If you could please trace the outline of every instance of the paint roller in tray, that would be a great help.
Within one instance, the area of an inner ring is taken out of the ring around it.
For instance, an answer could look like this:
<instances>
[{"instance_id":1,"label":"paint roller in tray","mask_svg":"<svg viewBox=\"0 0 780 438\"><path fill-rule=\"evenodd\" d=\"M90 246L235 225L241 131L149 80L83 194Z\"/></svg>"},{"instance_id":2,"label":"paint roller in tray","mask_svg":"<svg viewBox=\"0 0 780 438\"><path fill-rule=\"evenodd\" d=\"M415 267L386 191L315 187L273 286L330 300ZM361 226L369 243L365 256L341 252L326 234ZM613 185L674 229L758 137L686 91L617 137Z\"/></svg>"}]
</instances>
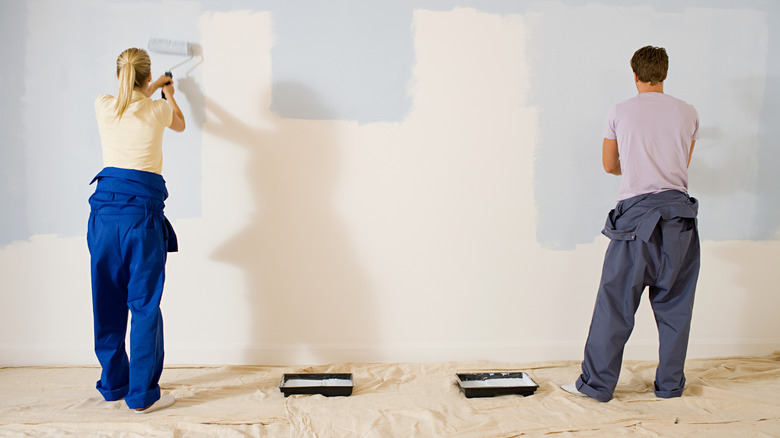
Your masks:
<instances>
[{"instance_id":1,"label":"paint roller in tray","mask_svg":"<svg viewBox=\"0 0 780 438\"><path fill-rule=\"evenodd\" d=\"M155 38L151 38L148 43L148 49L153 52L158 53L176 55L187 56L188 58L168 69L165 73L165 75L172 78L171 70L182 65L192 59L199 50L199 46L187 42ZM165 99L164 91L161 98Z\"/></svg>"}]
</instances>

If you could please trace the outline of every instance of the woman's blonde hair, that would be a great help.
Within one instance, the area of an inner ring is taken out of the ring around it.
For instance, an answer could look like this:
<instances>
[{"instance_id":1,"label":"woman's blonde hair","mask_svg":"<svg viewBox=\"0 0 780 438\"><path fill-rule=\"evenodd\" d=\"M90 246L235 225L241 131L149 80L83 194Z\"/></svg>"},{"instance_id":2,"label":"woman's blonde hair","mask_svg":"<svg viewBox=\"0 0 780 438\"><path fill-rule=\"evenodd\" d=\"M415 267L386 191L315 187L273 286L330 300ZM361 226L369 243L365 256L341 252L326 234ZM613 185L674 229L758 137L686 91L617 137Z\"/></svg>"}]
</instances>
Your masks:
<instances>
[{"instance_id":1,"label":"woman's blonde hair","mask_svg":"<svg viewBox=\"0 0 780 438\"><path fill-rule=\"evenodd\" d=\"M127 109L132 99L132 93L135 88L142 88L151 71L151 62L148 54L145 50L136 48L129 48L120 54L117 60L117 71L119 87L115 110L116 110L116 117L120 119Z\"/></svg>"}]
</instances>

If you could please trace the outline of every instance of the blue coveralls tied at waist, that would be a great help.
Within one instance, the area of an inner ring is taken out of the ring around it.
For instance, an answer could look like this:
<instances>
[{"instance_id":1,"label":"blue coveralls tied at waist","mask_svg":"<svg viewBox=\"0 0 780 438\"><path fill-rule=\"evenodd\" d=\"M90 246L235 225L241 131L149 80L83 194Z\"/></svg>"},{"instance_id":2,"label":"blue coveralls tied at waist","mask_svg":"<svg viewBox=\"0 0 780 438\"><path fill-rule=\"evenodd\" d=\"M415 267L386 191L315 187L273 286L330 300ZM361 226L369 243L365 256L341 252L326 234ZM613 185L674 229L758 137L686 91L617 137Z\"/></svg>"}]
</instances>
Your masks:
<instances>
[{"instance_id":1,"label":"blue coveralls tied at waist","mask_svg":"<svg viewBox=\"0 0 780 438\"><path fill-rule=\"evenodd\" d=\"M162 175L143 171L106 167L91 182L98 181L95 192L89 199L91 210L87 232L87 242L91 259L95 352L102 368L101 378L95 385L106 401L124 399L130 409L145 408L160 398L159 380L163 369L164 355L163 322L160 304L164 286L167 253L178 251L178 243L171 224L163 214L164 202L168 195ZM132 316L129 356L125 343L129 312Z\"/></svg>"},{"instance_id":2,"label":"blue coveralls tied at waist","mask_svg":"<svg viewBox=\"0 0 780 438\"><path fill-rule=\"evenodd\" d=\"M657 324L659 336L659 363L654 384L654 392L658 397L667 398L681 396L685 385L684 365L688 343L695 291L700 265L700 251L697 224L698 201L681 191L671 190L663 192L641 195L620 201L609 214L602 233L611 239L606 251L602 274L582 365L582 373L575 384L579 391L593 398L605 402L611 399L620 375L624 347L634 327L634 320L643 292L647 287L650 302Z\"/></svg>"},{"instance_id":3,"label":"blue coveralls tied at waist","mask_svg":"<svg viewBox=\"0 0 780 438\"><path fill-rule=\"evenodd\" d=\"M672 190L658 193L641 195L620 201L615 208L609 212L602 234L613 240L634 240L639 239L647 243L660 220L666 221L677 218L685 218L692 219L695 225L698 212L699 201L680 191ZM622 228L618 226L618 222L630 224L629 228Z\"/></svg>"},{"instance_id":4,"label":"blue coveralls tied at waist","mask_svg":"<svg viewBox=\"0 0 780 438\"><path fill-rule=\"evenodd\" d=\"M150 172L112 167L106 167L94 177L90 184L98 182L95 193L90 199L90 203L92 211L99 214L147 214L159 218L164 223L167 246L167 252L178 252L178 240L172 225L163 212L168 193L163 176ZM113 203L113 196L100 196L99 193L103 195L114 194L127 195Z\"/></svg>"}]
</instances>

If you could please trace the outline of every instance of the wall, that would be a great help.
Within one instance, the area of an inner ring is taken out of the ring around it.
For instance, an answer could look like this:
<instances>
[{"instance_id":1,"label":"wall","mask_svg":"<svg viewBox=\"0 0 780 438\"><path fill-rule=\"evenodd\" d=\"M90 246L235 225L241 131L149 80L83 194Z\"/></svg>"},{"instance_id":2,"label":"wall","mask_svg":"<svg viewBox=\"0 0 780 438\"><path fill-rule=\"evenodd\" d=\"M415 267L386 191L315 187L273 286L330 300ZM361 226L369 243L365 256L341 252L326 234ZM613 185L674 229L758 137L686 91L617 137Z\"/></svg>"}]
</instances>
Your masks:
<instances>
[{"instance_id":1,"label":"wall","mask_svg":"<svg viewBox=\"0 0 780 438\"><path fill-rule=\"evenodd\" d=\"M666 91L695 105L701 114L701 134L691 166L690 192L701 200L702 266L690 350L691 357L768 353L780 347L780 322L777 318L780 247L780 205L777 139L779 7L767 2L583 2L437 1L359 2L268 1L61 2L40 0L2 5L2 33L24 43L3 46L0 86L6 99L2 102L0 273L0 365L93 364L89 261L84 237L91 177L102 167L92 105L95 95L115 92L114 59L127 46L145 47L149 37L194 41L203 54L174 70L178 97L189 123L186 133L166 132L164 173L171 193L167 209L179 236L181 252L170 256L164 303L167 363L316 363L347 361L503 360L580 359L607 241L599 232L607 211L613 206L619 179L601 171L600 147L604 116L611 105L635 94L628 60L635 49L647 44L666 46L672 60ZM626 357L654 359L657 345L654 321L645 301ZM184 59L152 53L153 68L160 73Z\"/></svg>"}]
</instances>

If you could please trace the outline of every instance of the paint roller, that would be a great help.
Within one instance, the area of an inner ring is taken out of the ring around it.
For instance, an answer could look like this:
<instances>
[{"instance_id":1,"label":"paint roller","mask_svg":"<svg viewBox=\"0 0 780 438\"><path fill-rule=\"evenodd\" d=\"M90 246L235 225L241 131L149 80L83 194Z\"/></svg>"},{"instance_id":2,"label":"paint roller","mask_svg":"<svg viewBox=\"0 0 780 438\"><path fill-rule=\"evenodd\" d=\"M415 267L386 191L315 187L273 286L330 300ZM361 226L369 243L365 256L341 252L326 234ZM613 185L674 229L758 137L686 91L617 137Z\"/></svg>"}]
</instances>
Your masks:
<instances>
[{"instance_id":1,"label":"paint roller","mask_svg":"<svg viewBox=\"0 0 780 438\"><path fill-rule=\"evenodd\" d=\"M174 68L178 67L187 62L194 56L194 45L187 42L164 39L153 38L148 41L148 49L153 52L176 55L188 56L188 58L168 69L164 74L171 78L173 77L171 72ZM165 99L164 91L161 94L163 99ZM166 85L170 83L169 81Z\"/></svg>"}]
</instances>

